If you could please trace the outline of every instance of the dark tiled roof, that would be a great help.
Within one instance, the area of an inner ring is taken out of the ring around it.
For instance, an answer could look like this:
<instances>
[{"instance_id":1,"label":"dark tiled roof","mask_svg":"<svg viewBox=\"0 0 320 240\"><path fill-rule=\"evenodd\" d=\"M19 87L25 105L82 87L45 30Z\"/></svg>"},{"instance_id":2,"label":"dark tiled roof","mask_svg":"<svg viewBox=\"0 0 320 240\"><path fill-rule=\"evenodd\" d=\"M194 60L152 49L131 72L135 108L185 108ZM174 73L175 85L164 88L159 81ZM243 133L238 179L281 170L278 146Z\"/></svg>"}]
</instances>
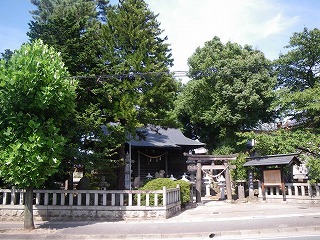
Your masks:
<instances>
[{"instance_id":1,"label":"dark tiled roof","mask_svg":"<svg viewBox=\"0 0 320 240\"><path fill-rule=\"evenodd\" d=\"M179 148L181 147L196 148L202 147L206 144L196 141L189 138L185 137L179 129L169 128L165 129L161 128L139 128L138 131L141 138L137 137L131 141L131 145L137 147L160 147Z\"/></svg>"},{"instance_id":2,"label":"dark tiled roof","mask_svg":"<svg viewBox=\"0 0 320 240\"><path fill-rule=\"evenodd\" d=\"M270 155L258 157L254 157L248 158L246 159L250 161L247 161L243 166L247 167L248 166L265 166L284 165L289 165L293 163L301 163L299 159L297 158L298 154L294 153L296 154L288 154Z\"/></svg>"},{"instance_id":3,"label":"dark tiled roof","mask_svg":"<svg viewBox=\"0 0 320 240\"><path fill-rule=\"evenodd\" d=\"M189 149L193 149L198 148L205 146L205 144L191 139L184 136L180 129L169 128L165 129L158 127L147 127L145 128L138 128L136 132L137 132L137 136L133 137L135 138L130 141L131 146L136 147L153 147L160 148L158 147L177 148L184 147ZM104 134L108 135L108 129L106 126L102 126L102 130Z\"/></svg>"}]
</instances>

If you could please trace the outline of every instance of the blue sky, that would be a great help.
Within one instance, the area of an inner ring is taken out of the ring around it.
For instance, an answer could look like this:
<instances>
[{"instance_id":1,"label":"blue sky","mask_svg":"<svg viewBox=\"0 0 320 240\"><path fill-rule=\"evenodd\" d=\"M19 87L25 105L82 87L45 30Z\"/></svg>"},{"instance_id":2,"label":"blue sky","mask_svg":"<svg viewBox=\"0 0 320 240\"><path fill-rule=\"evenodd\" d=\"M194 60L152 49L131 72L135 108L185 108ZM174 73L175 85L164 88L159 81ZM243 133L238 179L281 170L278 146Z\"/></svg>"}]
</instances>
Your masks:
<instances>
[{"instance_id":1,"label":"blue sky","mask_svg":"<svg viewBox=\"0 0 320 240\"><path fill-rule=\"evenodd\" d=\"M35 9L29 0L0 0L0 14L1 18L0 23L0 53L4 52L5 49L12 49L10 50L18 49L22 44L28 40L26 33L29 29L28 24L32 18L29 10Z\"/></svg>"},{"instance_id":2,"label":"blue sky","mask_svg":"<svg viewBox=\"0 0 320 240\"><path fill-rule=\"evenodd\" d=\"M168 41L171 45L175 65L171 70L178 71L188 70L187 61L197 47L203 46L205 41L209 41L215 36L220 37L223 42L231 41L236 42L242 45L248 44L265 53L266 57L270 59L276 59L280 52L285 53L284 46L288 44L289 39L293 32L302 31L304 27L311 29L316 27L320 28L320 0L285 0L146 0L151 10L158 15L159 12L158 20L161 24L161 28L165 30L164 34L168 37ZM19 48L22 43L28 41L26 33L28 30L28 24L32 18L29 10L35 9L29 0L0 0L0 53L7 49L13 50Z\"/></svg>"}]
</instances>

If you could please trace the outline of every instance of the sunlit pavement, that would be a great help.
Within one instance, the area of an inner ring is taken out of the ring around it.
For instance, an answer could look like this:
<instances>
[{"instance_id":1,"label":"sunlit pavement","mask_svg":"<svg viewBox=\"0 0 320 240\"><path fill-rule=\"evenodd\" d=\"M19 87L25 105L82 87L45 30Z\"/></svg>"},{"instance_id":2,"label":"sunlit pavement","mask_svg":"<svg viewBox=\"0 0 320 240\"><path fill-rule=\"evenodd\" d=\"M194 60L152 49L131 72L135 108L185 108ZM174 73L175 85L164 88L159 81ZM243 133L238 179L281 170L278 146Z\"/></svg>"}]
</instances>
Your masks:
<instances>
[{"instance_id":1,"label":"sunlit pavement","mask_svg":"<svg viewBox=\"0 0 320 240\"><path fill-rule=\"evenodd\" d=\"M183 211L179 214L171 218L164 220L137 220L109 222L35 222L37 227L36 231L30 232L23 230L23 222L0 222L0 238L3 239L132 239L158 239L162 238L171 239L221 239L276 239L282 237L285 239L289 236L293 237L306 237L310 235L316 235L320 240L320 204L296 204L279 201L279 203L251 202L244 203L240 202L229 203L222 201L204 201L203 203ZM307 239L318 239L311 236Z\"/></svg>"}]
</instances>

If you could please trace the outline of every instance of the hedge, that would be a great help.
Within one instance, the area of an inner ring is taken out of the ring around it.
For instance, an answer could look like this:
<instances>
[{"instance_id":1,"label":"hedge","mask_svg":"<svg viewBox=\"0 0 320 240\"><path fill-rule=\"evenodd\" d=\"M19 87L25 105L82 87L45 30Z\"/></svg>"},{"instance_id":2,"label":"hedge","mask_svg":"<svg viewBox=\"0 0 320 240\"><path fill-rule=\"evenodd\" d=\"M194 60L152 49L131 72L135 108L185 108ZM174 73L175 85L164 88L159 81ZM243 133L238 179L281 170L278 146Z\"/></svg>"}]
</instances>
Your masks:
<instances>
[{"instance_id":1,"label":"hedge","mask_svg":"<svg viewBox=\"0 0 320 240\"><path fill-rule=\"evenodd\" d=\"M162 190L165 186L167 189L176 188L178 184L180 186L180 190L181 196L180 195L181 201L181 205L184 206L189 202L190 202L190 183L182 180L179 180L175 181L168 178L157 178L147 182L143 187L139 188L139 190ZM159 197L159 202L162 202L162 196ZM150 203L153 204L153 199L150 199Z\"/></svg>"}]
</instances>

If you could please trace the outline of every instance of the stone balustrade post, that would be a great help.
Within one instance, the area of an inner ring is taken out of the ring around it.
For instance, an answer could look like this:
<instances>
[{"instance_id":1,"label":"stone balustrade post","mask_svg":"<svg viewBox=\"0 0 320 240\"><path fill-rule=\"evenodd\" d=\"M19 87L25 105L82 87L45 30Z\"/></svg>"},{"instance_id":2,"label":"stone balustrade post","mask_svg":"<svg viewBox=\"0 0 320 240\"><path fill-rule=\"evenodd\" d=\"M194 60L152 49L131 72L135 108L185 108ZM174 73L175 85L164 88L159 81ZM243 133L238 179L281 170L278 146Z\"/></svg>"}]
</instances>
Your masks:
<instances>
[{"instance_id":1,"label":"stone balustrade post","mask_svg":"<svg viewBox=\"0 0 320 240\"><path fill-rule=\"evenodd\" d=\"M164 185L163 190L163 206L166 206L167 204L167 189Z\"/></svg>"},{"instance_id":2,"label":"stone balustrade post","mask_svg":"<svg viewBox=\"0 0 320 240\"><path fill-rule=\"evenodd\" d=\"M260 180L258 180L258 187L259 197L263 197L262 189L262 185Z\"/></svg>"}]
</instances>

